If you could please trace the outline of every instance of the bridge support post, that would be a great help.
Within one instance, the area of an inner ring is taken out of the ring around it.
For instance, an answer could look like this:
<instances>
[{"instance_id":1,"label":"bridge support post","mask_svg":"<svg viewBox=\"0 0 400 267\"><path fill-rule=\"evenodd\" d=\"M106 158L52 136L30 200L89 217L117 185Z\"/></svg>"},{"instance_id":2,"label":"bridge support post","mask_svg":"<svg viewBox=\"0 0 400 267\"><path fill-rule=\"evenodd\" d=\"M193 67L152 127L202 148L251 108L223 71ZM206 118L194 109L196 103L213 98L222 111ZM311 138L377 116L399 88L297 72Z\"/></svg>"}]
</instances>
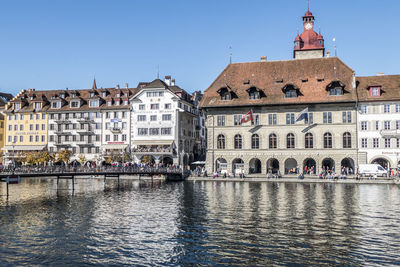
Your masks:
<instances>
[{"instance_id":1,"label":"bridge support post","mask_svg":"<svg viewBox=\"0 0 400 267\"><path fill-rule=\"evenodd\" d=\"M72 175L72 189L74 192L74 187L75 181L74 182L74 178L75 180L74 175Z\"/></svg>"},{"instance_id":2,"label":"bridge support post","mask_svg":"<svg viewBox=\"0 0 400 267\"><path fill-rule=\"evenodd\" d=\"M7 199L9 196L9 184L10 183L6 182L6 193Z\"/></svg>"}]
</instances>

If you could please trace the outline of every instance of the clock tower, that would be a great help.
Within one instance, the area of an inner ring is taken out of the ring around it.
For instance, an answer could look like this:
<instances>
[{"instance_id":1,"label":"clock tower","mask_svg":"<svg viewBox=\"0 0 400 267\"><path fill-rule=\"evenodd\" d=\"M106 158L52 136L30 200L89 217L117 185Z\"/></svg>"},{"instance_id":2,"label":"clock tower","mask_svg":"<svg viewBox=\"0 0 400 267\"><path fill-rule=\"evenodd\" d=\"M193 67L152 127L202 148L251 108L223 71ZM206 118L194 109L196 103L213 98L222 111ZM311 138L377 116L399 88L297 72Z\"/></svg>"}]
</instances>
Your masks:
<instances>
[{"instance_id":1,"label":"clock tower","mask_svg":"<svg viewBox=\"0 0 400 267\"><path fill-rule=\"evenodd\" d=\"M320 32L317 34L314 30L314 22L315 20L313 15L308 8L307 11L303 17L303 23L304 29L302 33L297 35L294 42L294 58L296 59L319 58L324 57L325 52L324 45L324 41L323 37Z\"/></svg>"}]
</instances>

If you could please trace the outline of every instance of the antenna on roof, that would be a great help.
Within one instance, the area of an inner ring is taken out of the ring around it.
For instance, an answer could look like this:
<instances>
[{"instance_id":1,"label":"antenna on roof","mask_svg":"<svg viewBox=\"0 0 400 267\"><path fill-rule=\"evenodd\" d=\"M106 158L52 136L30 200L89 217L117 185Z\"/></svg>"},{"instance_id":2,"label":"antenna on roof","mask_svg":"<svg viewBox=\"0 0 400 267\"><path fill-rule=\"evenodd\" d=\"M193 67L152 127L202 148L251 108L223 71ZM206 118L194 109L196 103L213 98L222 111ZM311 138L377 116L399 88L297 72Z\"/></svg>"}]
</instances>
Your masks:
<instances>
[{"instance_id":1,"label":"antenna on roof","mask_svg":"<svg viewBox=\"0 0 400 267\"><path fill-rule=\"evenodd\" d=\"M157 67L157 79L159 79L159 64Z\"/></svg>"},{"instance_id":2,"label":"antenna on roof","mask_svg":"<svg viewBox=\"0 0 400 267\"><path fill-rule=\"evenodd\" d=\"M307 0L307 11L309 11L309 0Z\"/></svg>"},{"instance_id":3,"label":"antenna on roof","mask_svg":"<svg viewBox=\"0 0 400 267\"><path fill-rule=\"evenodd\" d=\"M233 47L229 46L230 54L230 64L232 64L232 48Z\"/></svg>"}]
</instances>

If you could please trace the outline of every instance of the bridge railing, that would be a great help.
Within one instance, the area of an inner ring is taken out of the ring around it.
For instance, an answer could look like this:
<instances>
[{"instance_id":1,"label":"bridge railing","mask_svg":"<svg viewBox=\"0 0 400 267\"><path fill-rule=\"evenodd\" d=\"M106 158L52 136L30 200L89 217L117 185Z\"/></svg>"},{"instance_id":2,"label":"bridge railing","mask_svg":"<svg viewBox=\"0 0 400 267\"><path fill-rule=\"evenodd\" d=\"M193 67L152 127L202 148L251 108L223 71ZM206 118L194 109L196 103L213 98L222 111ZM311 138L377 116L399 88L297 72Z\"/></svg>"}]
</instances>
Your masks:
<instances>
[{"instance_id":1,"label":"bridge railing","mask_svg":"<svg viewBox=\"0 0 400 267\"><path fill-rule=\"evenodd\" d=\"M139 174L159 174L172 173L177 174L182 173L182 169L175 167L161 167L139 166L104 166L100 167L64 166L42 166L38 167L19 167L10 169L4 169L0 172L3 174L54 174L66 173L69 174L82 173L86 173L91 174L96 173L100 173Z\"/></svg>"}]
</instances>

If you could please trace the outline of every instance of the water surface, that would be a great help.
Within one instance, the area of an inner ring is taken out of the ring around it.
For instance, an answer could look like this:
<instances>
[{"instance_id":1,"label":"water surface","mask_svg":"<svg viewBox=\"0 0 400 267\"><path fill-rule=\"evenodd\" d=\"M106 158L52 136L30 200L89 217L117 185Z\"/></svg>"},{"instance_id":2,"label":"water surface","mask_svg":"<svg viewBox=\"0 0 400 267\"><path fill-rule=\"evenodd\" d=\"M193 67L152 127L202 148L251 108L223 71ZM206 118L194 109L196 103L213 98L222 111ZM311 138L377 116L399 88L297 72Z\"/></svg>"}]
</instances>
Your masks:
<instances>
[{"instance_id":1,"label":"water surface","mask_svg":"<svg viewBox=\"0 0 400 267\"><path fill-rule=\"evenodd\" d=\"M76 181L75 192L71 191L71 181L61 181L58 189L54 180L36 179L27 179L18 185L10 185L10 198L6 199L4 182L0 186L0 253L1 264L24 265L157 265L161 266L190 265L305 265L400 265L400 188L396 185L369 185L335 184L218 182L213 181L172 183L123 180L118 188L116 182L91 179Z\"/></svg>"}]
</instances>

